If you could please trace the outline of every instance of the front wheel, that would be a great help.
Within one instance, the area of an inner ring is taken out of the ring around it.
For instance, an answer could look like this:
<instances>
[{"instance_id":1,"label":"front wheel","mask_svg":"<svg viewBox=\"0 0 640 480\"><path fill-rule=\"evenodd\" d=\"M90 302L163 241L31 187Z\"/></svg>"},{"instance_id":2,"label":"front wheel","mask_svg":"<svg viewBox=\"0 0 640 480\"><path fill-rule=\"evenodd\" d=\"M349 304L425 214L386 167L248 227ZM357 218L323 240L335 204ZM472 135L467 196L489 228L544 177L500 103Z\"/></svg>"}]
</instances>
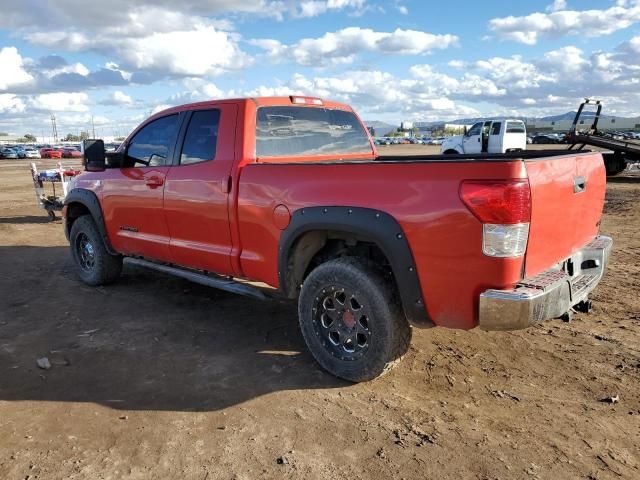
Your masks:
<instances>
[{"instance_id":1,"label":"front wheel","mask_svg":"<svg viewBox=\"0 0 640 480\"><path fill-rule=\"evenodd\" d=\"M411 329L403 313L390 282L374 269L358 259L346 257L326 262L314 269L304 281L299 300L299 318L302 334L310 351L318 363L332 375L354 382L368 381L382 375L398 362L408 349L411 337Z\"/></svg>"},{"instance_id":2,"label":"front wheel","mask_svg":"<svg viewBox=\"0 0 640 480\"><path fill-rule=\"evenodd\" d=\"M121 276L123 257L112 255L108 252L96 225L91 216L85 215L75 219L70 232L70 244L71 254L75 264L77 274L84 283L94 286L111 283Z\"/></svg>"}]
</instances>

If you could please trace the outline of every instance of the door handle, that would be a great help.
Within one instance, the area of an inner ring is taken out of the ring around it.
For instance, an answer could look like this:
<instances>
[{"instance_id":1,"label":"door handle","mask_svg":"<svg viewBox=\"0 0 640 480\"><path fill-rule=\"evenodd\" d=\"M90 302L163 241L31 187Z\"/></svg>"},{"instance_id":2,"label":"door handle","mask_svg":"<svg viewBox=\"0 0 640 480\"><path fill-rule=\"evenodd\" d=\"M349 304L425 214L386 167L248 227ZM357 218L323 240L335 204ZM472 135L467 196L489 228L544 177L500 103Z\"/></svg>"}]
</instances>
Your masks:
<instances>
[{"instance_id":1,"label":"door handle","mask_svg":"<svg viewBox=\"0 0 640 480\"><path fill-rule=\"evenodd\" d=\"M149 177L145 179L145 183L148 187L152 188L156 188L162 186L164 182L164 179L160 177L154 176L153 177Z\"/></svg>"}]
</instances>

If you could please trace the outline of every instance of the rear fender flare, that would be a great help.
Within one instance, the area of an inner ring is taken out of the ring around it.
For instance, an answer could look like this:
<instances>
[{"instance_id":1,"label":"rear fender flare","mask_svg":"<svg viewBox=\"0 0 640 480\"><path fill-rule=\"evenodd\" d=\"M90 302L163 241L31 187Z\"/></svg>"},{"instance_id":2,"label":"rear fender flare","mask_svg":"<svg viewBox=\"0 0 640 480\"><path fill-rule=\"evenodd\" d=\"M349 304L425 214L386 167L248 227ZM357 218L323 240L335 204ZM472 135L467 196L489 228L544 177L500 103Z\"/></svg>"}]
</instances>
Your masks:
<instances>
[{"instance_id":1,"label":"rear fender flare","mask_svg":"<svg viewBox=\"0 0 640 480\"><path fill-rule=\"evenodd\" d=\"M80 204L88 210L94 221L97 226L106 248L109 253L113 255L117 255L117 253L113 248L107 234L102 209L96 194L93 191L82 188L74 188L66 195L64 204L67 209L73 204ZM68 239L72 222L67 221L65 227L65 233Z\"/></svg>"},{"instance_id":2,"label":"rear fender flare","mask_svg":"<svg viewBox=\"0 0 640 480\"><path fill-rule=\"evenodd\" d=\"M290 298L296 298L298 285L292 284L289 274L292 268L290 264L297 240L309 232L339 232L349 234L360 239L376 244L384 254L390 263L405 314L409 323L422 327L434 326L427 313L415 262L408 242L400 225L392 216L385 212L368 208L340 206L320 206L299 209L293 212L290 223L280 236L278 259L278 277L281 291ZM324 240L311 237L312 248L317 253L324 245ZM308 264L293 266L298 271L308 268Z\"/></svg>"}]
</instances>

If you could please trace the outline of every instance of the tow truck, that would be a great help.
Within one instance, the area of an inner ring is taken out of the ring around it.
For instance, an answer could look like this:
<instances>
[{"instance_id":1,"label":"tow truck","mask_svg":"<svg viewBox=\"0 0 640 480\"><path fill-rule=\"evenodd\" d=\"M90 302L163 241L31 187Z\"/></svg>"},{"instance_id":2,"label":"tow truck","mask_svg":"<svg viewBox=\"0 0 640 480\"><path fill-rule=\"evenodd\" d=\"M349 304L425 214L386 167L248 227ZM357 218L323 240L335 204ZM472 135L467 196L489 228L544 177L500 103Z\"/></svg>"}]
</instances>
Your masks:
<instances>
[{"instance_id":1,"label":"tow truck","mask_svg":"<svg viewBox=\"0 0 640 480\"><path fill-rule=\"evenodd\" d=\"M603 157L607 175L612 176L616 175L624 171L629 163L636 162L640 162L640 142L631 140L622 140L614 138L609 134L601 132L597 128L603 105L602 101L597 99L585 98L578 109L570 130L567 136L568 143L570 143L569 150L583 150L586 145L602 148L609 151L603 152ZM579 131L578 127L584 108L589 105L595 105L596 109L592 122L588 129Z\"/></svg>"}]
</instances>

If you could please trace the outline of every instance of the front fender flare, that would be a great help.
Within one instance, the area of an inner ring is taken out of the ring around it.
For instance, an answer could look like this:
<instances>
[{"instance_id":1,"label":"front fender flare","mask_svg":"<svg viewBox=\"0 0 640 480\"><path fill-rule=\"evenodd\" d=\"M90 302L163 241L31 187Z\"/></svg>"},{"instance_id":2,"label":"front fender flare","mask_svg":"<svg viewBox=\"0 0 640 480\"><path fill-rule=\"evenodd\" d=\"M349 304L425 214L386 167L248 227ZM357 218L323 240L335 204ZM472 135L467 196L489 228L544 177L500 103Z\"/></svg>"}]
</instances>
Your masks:
<instances>
[{"instance_id":1,"label":"front fender flare","mask_svg":"<svg viewBox=\"0 0 640 480\"><path fill-rule=\"evenodd\" d=\"M67 209L71 204L78 203L82 205L88 210L97 226L106 248L110 254L114 255L118 254L113 248L107 234L104 218L101 206L96 194L90 190L82 188L73 188L65 197L64 205ZM67 221L65 227L65 233L68 239L72 222Z\"/></svg>"},{"instance_id":2,"label":"front fender flare","mask_svg":"<svg viewBox=\"0 0 640 480\"><path fill-rule=\"evenodd\" d=\"M282 232L279 245L278 272L280 288L288 297L297 292L298 285L288 285L288 276L290 256L296 241L304 234L312 231L343 232L376 244L388 259L395 279L403 308L408 321L417 326L424 327L433 326L433 322L428 317L415 262L408 242L400 225L392 216L385 212L368 208L340 206L319 206L299 209L292 214L291 221L287 228Z\"/></svg>"}]
</instances>

